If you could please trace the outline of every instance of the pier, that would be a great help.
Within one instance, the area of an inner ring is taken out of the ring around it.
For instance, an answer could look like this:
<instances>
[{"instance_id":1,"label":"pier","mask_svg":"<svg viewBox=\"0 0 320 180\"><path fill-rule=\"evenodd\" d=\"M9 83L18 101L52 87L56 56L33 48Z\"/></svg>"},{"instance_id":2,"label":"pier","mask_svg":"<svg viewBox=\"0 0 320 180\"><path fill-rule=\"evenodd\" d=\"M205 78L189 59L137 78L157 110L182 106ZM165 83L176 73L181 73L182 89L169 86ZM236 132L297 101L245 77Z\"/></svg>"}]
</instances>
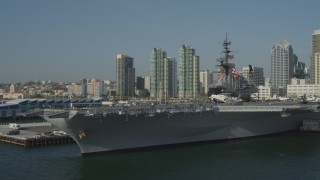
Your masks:
<instances>
[{"instance_id":1,"label":"pier","mask_svg":"<svg viewBox=\"0 0 320 180\"><path fill-rule=\"evenodd\" d=\"M60 131L55 130L49 123L28 123L26 124L18 124L20 125L19 129L13 129L9 127L9 124L4 125L0 125L0 142L2 142L14 144L26 147L36 147L52 145L74 143L74 140L66 134ZM15 134L11 132L18 132L18 134Z\"/></svg>"}]
</instances>

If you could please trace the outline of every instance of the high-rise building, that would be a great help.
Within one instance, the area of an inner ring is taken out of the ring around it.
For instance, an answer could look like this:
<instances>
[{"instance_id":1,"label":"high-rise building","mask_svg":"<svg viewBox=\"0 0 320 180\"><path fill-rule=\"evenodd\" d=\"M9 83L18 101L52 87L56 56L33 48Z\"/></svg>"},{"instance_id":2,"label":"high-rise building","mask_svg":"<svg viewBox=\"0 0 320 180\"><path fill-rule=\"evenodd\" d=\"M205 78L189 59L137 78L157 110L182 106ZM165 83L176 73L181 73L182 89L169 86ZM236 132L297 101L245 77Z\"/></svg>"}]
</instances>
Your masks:
<instances>
[{"instance_id":1,"label":"high-rise building","mask_svg":"<svg viewBox=\"0 0 320 180\"><path fill-rule=\"evenodd\" d=\"M157 48L153 48L151 51L150 60L151 65L150 72L151 70L150 85L150 96L153 98L166 98L175 97L176 93L176 83L177 79L176 66L176 60L173 58L166 57L166 52L161 49Z\"/></svg>"},{"instance_id":2,"label":"high-rise building","mask_svg":"<svg viewBox=\"0 0 320 180\"><path fill-rule=\"evenodd\" d=\"M295 54L293 54L293 62L294 66L296 66L298 62L298 56Z\"/></svg>"},{"instance_id":3,"label":"high-rise building","mask_svg":"<svg viewBox=\"0 0 320 180\"><path fill-rule=\"evenodd\" d=\"M68 90L68 93L70 97L78 97L91 98L102 97L102 95L106 95L107 93L107 88L104 82L105 81L101 81L98 79L91 79L89 80L85 79L81 79L79 83L74 82L66 86Z\"/></svg>"},{"instance_id":4,"label":"high-rise building","mask_svg":"<svg viewBox=\"0 0 320 180\"><path fill-rule=\"evenodd\" d=\"M146 89L146 78L149 78L149 88L150 86L150 77L148 76L138 76L136 82L136 96L139 97L149 97L150 95L149 90Z\"/></svg>"},{"instance_id":5,"label":"high-rise building","mask_svg":"<svg viewBox=\"0 0 320 180\"><path fill-rule=\"evenodd\" d=\"M132 97L134 96L135 88L135 69L133 63L133 58L122 54L118 54L117 57L116 73L117 75L117 94L120 98L121 99L125 98Z\"/></svg>"},{"instance_id":6,"label":"high-rise building","mask_svg":"<svg viewBox=\"0 0 320 180\"><path fill-rule=\"evenodd\" d=\"M88 93L87 92L87 83L88 83L87 79L83 78L85 79L80 79L81 89L81 94L83 97L87 97Z\"/></svg>"},{"instance_id":7,"label":"high-rise building","mask_svg":"<svg viewBox=\"0 0 320 180\"><path fill-rule=\"evenodd\" d=\"M151 51L150 58L150 71L151 75L150 80L150 95L152 98L156 98L163 97L163 95L159 93L164 93L164 86L165 86L163 82L164 80L164 72L165 74L164 67L164 60L166 57L166 52L161 49L157 48L153 48Z\"/></svg>"},{"instance_id":8,"label":"high-rise building","mask_svg":"<svg viewBox=\"0 0 320 180\"><path fill-rule=\"evenodd\" d=\"M97 79L90 79L92 80L87 83L87 92L89 97L92 98L100 97L105 94L105 87L104 82Z\"/></svg>"},{"instance_id":9,"label":"high-rise building","mask_svg":"<svg viewBox=\"0 0 320 180\"><path fill-rule=\"evenodd\" d=\"M189 45L182 45L182 46L179 50L179 98L183 98L192 99L197 98L199 97L200 85L199 74L200 76L199 63L199 56L196 56L195 49L193 48Z\"/></svg>"},{"instance_id":10,"label":"high-rise building","mask_svg":"<svg viewBox=\"0 0 320 180\"><path fill-rule=\"evenodd\" d=\"M242 70L241 74L245 79L251 83L252 83L256 86L264 86L265 82L264 73L263 68L257 67L252 67L251 71L249 66L247 67L243 67Z\"/></svg>"},{"instance_id":11,"label":"high-rise building","mask_svg":"<svg viewBox=\"0 0 320 180\"><path fill-rule=\"evenodd\" d=\"M68 90L69 96L72 97L79 96L83 95L81 93L81 88L79 88L79 84L74 82L72 83L71 84L66 86Z\"/></svg>"},{"instance_id":12,"label":"high-rise building","mask_svg":"<svg viewBox=\"0 0 320 180\"><path fill-rule=\"evenodd\" d=\"M294 77L300 79L305 79L305 72L304 72L306 67L304 62L300 62L298 61L294 68Z\"/></svg>"},{"instance_id":13,"label":"high-rise building","mask_svg":"<svg viewBox=\"0 0 320 180\"><path fill-rule=\"evenodd\" d=\"M200 94L203 96L207 94L208 94L209 87L210 87L212 83L211 74L209 71L210 70L205 69L207 70L201 70L200 73Z\"/></svg>"},{"instance_id":14,"label":"high-rise building","mask_svg":"<svg viewBox=\"0 0 320 180\"><path fill-rule=\"evenodd\" d=\"M315 30L312 35L312 47L311 64L311 83L316 84L320 84L320 28L319 30Z\"/></svg>"},{"instance_id":15,"label":"high-rise building","mask_svg":"<svg viewBox=\"0 0 320 180\"><path fill-rule=\"evenodd\" d=\"M272 86L281 87L286 87L286 85L290 83L290 80L293 76L293 71L294 67L293 60L293 49L290 43L285 40L281 40L276 43L272 49L271 54L271 84Z\"/></svg>"},{"instance_id":16,"label":"high-rise building","mask_svg":"<svg viewBox=\"0 0 320 180\"><path fill-rule=\"evenodd\" d=\"M166 62L167 62L169 67L168 68L169 74L168 72L169 80L169 96L172 97L177 97L178 91L178 82L177 84L178 79L177 66L177 62L175 58L168 57L167 59L166 57Z\"/></svg>"}]
</instances>

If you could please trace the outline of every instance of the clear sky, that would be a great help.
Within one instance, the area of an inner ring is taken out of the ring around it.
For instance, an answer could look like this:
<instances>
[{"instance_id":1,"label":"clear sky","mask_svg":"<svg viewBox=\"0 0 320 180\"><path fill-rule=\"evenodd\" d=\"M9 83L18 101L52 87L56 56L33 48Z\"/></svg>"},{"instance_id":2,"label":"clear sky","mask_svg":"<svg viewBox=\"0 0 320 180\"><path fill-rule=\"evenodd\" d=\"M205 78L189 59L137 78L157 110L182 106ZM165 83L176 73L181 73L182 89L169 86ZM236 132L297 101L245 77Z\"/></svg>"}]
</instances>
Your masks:
<instances>
[{"instance_id":1,"label":"clear sky","mask_svg":"<svg viewBox=\"0 0 320 180\"><path fill-rule=\"evenodd\" d=\"M0 83L17 82L31 80L78 81L82 78L92 78L116 80L116 54L121 53L133 57L137 76L149 75L149 58L151 49L155 47L164 49L168 56L178 58L178 50L182 44L189 44L196 49L196 54L200 56L200 68L213 70L217 64L216 59L221 56L222 46L226 31L232 43L231 49L235 51L233 61L238 68L251 64L252 66L263 67L266 76L270 76L271 54L271 49L276 42L282 39L287 40L292 46L300 61L305 62L310 66L311 42L311 36L314 30L320 29L320 0L314 0L228 0L98 0L83 1L79 0L0 0Z\"/></svg>"}]
</instances>

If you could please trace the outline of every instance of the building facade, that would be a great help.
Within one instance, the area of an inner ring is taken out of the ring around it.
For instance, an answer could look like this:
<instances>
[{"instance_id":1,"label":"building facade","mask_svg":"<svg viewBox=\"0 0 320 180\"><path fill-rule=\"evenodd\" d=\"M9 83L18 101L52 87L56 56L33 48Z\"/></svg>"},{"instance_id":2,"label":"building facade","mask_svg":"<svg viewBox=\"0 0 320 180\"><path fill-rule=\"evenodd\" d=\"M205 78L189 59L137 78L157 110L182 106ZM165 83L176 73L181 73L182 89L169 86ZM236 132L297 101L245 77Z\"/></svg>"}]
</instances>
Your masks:
<instances>
[{"instance_id":1,"label":"building facade","mask_svg":"<svg viewBox=\"0 0 320 180\"><path fill-rule=\"evenodd\" d=\"M117 61L116 66L117 86L117 97L118 95L120 99L126 99L132 97L134 97L135 91L135 73L134 62L132 57L121 54L118 54L116 59Z\"/></svg>"},{"instance_id":2,"label":"building facade","mask_svg":"<svg viewBox=\"0 0 320 180\"><path fill-rule=\"evenodd\" d=\"M169 97L177 97L178 91L178 82L177 66L177 62L175 58L168 57L166 58L166 62L168 65L168 75L169 93Z\"/></svg>"},{"instance_id":3,"label":"building facade","mask_svg":"<svg viewBox=\"0 0 320 180\"><path fill-rule=\"evenodd\" d=\"M105 94L105 87L104 82L97 79L91 79L87 84L87 88L88 98L92 98L103 97L101 96Z\"/></svg>"},{"instance_id":4,"label":"building facade","mask_svg":"<svg viewBox=\"0 0 320 180\"><path fill-rule=\"evenodd\" d=\"M200 57L196 55L195 51L194 47L193 49L190 45L182 45L182 46L179 50L179 98L186 99L194 99L199 97L200 91L200 80L199 75L200 77L199 62Z\"/></svg>"},{"instance_id":5,"label":"building facade","mask_svg":"<svg viewBox=\"0 0 320 180\"><path fill-rule=\"evenodd\" d=\"M144 76L144 87L149 93L150 91L150 76Z\"/></svg>"},{"instance_id":6,"label":"building facade","mask_svg":"<svg viewBox=\"0 0 320 180\"><path fill-rule=\"evenodd\" d=\"M265 81L263 68L257 67L252 67L251 71L249 66L247 67L243 67L242 70L241 74L244 78L248 80L248 82L252 83L256 86L263 86L265 85Z\"/></svg>"},{"instance_id":7,"label":"building facade","mask_svg":"<svg viewBox=\"0 0 320 180\"><path fill-rule=\"evenodd\" d=\"M271 85L268 77L265 81L264 86L260 85L256 88L258 88L258 92L257 93L253 93L252 95L255 99L260 100L268 100L273 98L275 94L276 97L277 95L277 88L273 86L271 86Z\"/></svg>"},{"instance_id":8,"label":"building facade","mask_svg":"<svg viewBox=\"0 0 320 180\"><path fill-rule=\"evenodd\" d=\"M140 76L137 76L136 83L136 89L139 90L144 90L145 88L145 84L144 77Z\"/></svg>"},{"instance_id":9,"label":"building facade","mask_svg":"<svg viewBox=\"0 0 320 180\"><path fill-rule=\"evenodd\" d=\"M316 84L320 84L320 30L315 30L312 35L312 46L311 63L311 83Z\"/></svg>"},{"instance_id":10,"label":"building facade","mask_svg":"<svg viewBox=\"0 0 320 180\"><path fill-rule=\"evenodd\" d=\"M161 98L167 89L165 91L165 88L166 84L164 84L165 72L164 62L166 57L166 52L164 51L160 48L154 48L151 50L150 59L150 97L153 98Z\"/></svg>"},{"instance_id":11,"label":"building facade","mask_svg":"<svg viewBox=\"0 0 320 180\"><path fill-rule=\"evenodd\" d=\"M293 78L291 82L292 82L291 84L287 85L287 97L293 98L293 99L304 96L311 96L320 97L320 84L307 84L305 81L305 79L301 79Z\"/></svg>"},{"instance_id":12,"label":"building facade","mask_svg":"<svg viewBox=\"0 0 320 180\"><path fill-rule=\"evenodd\" d=\"M149 92L145 87L145 76L138 76L136 80L136 92L135 92L137 97L147 97L149 96Z\"/></svg>"},{"instance_id":13,"label":"building facade","mask_svg":"<svg viewBox=\"0 0 320 180\"><path fill-rule=\"evenodd\" d=\"M290 43L285 40L281 40L276 43L272 49L271 54L271 74L270 78L271 82L271 85L277 87L284 87L291 82L290 81L290 80L293 76L294 63L293 62L293 49Z\"/></svg>"},{"instance_id":14,"label":"building facade","mask_svg":"<svg viewBox=\"0 0 320 180\"><path fill-rule=\"evenodd\" d=\"M73 97L80 96L84 95L82 93L82 85L75 82L71 83L70 85L66 85L66 87L68 91L69 97Z\"/></svg>"},{"instance_id":15,"label":"building facade","mask_svg":"<svg viewBox=\"0 0 320 180\"><path fill-rule=\"evenodd\" d=\"M69 97L73 98L73 97L92 98L96 98L104 96L102 95L107 95L107 87L104 81L100 81L99 79L92 79L87 81L84 81L80 80L80 83L78 83L74 82L69 85L65 86L67 87Z\"/></svg>"},{"instance_id":16,"label":"building facade","mask_svg":"<svg viewBox=\"0 0 320 180\"><path fill-rule=\"evenodd\" d=\"M81 94L83 97L87 97L88 93L87 92L87 86L88 80L85 78L81 79L80 80L81 90Z\"/></svg>"}]
</instances>

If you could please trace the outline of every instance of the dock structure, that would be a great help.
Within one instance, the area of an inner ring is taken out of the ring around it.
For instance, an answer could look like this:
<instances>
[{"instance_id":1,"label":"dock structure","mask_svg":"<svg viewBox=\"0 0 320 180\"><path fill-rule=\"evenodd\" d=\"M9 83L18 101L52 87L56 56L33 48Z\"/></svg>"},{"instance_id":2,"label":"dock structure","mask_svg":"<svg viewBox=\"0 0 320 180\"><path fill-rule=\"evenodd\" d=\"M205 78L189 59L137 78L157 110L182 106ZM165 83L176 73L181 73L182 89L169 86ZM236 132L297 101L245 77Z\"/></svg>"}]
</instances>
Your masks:
<instances>
[{"instance_id":1,"label":"dock structure","mask_svg":"<svg viewBox=\"0 0 320 180\"><path fill-rule=\"evenodd\" d=\"M66 134L62 133L60 132L62 131L57 131L48 123L29 123L27 124L20 124L20 129L18 130L14 130L20 133L16 134L10 134L13 130L14 129L9 128L9 125L0 125L0 142L2 142L14 144L26 147L35 147L52 145L63 144L74 143L74 140Z\"/></svg>"},{"instance_id":2,"label":"dock structure","mask_svg":"<svg viewBox=\"0 0 320 180\"><path fill-rule=\"evenodd\" d=\"M64 144L74 143L74 140L68 136L56 136L52 137L36 138L21 138L13 136L8 136L0 135L0 141L3 142L14 144L26 147L35 147L51 145Z\"/></svg>"}]
</instances>

